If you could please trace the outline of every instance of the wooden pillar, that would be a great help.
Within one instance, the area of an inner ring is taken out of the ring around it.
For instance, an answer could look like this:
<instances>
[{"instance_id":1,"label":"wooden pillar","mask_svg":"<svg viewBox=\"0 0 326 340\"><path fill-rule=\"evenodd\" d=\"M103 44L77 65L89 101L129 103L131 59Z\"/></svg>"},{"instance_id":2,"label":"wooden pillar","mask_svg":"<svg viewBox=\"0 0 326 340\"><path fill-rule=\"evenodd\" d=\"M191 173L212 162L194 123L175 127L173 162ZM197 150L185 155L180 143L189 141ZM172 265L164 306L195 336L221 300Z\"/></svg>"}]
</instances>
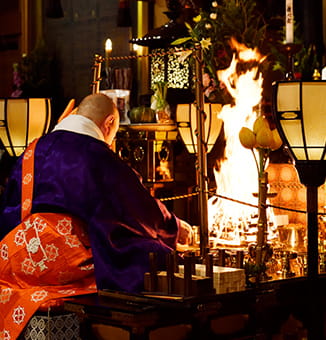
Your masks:
<instances>
[{"instance_id":1,"label":"wooden pillar","mask_svg":"<svg viewBox=\"0 0 326 340\"><path fill-rule=\"evenodd\" d=\"M138 94L144 94L148 93L149 87L149 75L148 71L149 67L149 58L142 57L137 59L137 82ZM139 1L137 3L137 26L136 33L137 37L142 37L148 32L149 28L149 2ZM139 45L136 52L137 55L144 55L148 54L148 47Z\"/></svg>"},{"instance_id":2,"label":"wooden pillar","mask_svg":"<svg viewBox=\"0 0 326 340\"><path fill-rule=\"evenodd\" d=\"M26 54L29 52L30 48L30 33L29 16L30 18L29 11L29 0L20 0L21 23L21 54Z\"/></svg>"}]
</instances>

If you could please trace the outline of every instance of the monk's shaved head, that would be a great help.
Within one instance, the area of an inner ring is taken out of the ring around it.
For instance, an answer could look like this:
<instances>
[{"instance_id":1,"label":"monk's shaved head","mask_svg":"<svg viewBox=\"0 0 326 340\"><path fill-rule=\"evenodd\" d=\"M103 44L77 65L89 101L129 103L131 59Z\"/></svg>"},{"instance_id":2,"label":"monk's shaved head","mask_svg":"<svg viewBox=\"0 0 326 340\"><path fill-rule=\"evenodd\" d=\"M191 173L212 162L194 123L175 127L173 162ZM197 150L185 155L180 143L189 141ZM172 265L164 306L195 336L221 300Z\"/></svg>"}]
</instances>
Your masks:
<instances>
[{"instance_id":1,"label":"monk's shaved head","mask_svg":"<svg viewBox=\"0 0 326 340\"><path fill-rule=\"evenodd\" d=\"M89 95L82 100L78 107L77 113L86 117L94 121L99 127L104 122L108 115L114 115L115 117L119 114L112 99L105 95L101 93L97 93Z\"/></svg>"},{"instance_id":2,"label":"monk's shaved head","mask_svg":"<svg viewBox=\"0 0 326 340\"><path fill-rule=\"evenodd\" d=\"M82 100L78 107L77 114L81 115L93 121L99 128L102 131L105 142L109 145L111 145L119 128L119 112L116 106L111 98L101 93L98 93L89 95Z\"/></svg>"}]
</instances>

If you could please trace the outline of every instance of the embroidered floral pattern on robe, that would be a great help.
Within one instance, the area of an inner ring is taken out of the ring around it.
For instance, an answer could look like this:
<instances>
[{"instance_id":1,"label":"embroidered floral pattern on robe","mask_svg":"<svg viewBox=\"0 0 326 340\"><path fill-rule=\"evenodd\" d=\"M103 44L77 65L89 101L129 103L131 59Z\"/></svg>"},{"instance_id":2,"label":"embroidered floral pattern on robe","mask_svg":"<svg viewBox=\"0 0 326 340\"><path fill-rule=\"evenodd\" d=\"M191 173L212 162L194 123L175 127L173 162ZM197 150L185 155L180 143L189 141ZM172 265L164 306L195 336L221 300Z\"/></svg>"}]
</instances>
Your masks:
<instances>
[{"instance_id":1,"label":"embroidered floral pattern on robe","mask_svg":"<svg viewBox=\"0 0 326 340\"><path fill-rule=\"evenodd\" d=\"M17 338L34 313L42 306L51 305L51 301L69 296L92 293L96 291L92 253L82 227L79 220L66 214L48 213L37 213L31 215L27 214L27 217L0 242L0 340L13 340ZM27 173L23 178L23 185L31 185L33 181L33 173ZM28 212L31 205L31 199L23 199L23 208ZM29 149L27 158L31 157Z\"/></svg>"}]
</instances>

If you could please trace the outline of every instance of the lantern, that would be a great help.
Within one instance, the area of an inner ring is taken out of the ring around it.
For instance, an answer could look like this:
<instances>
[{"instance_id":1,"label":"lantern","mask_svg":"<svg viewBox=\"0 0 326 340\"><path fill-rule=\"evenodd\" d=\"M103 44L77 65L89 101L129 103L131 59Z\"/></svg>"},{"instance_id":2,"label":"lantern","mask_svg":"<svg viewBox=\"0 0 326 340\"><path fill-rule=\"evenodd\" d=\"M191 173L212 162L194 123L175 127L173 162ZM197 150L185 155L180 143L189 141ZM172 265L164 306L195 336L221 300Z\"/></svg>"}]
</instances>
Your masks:
<instances>
[{"instance_id":1,"label":"lantern","mask_svg":"<svg viewBox=\"0 0 326 340\"><path fill-rule=\"evenodd\" d=\"M186 147L189 153L197 153L197 116L196 105L193 103L189 104L178 104L176 114L177 125L179 132ZM212 103L204 103L204 112L201 113L205 115L205 136L203 142L206 146L207 154L211 151L220 133L222 127L223 121L217 117L222 108L222 104Z\"/></svg>"},{"instance_id":2,"label":"lantern","mask_svg":"<svg viewBox=\"0 0 326 340\"><path fill-rule=\"evenodd\" d=\"M300 179L302 183L314 181L317 186L323 184L325 180L325 166L326 122L326 82L322 81L312 81L308 82L292 81L285 81L274 84L274 114L280 134L287 147L292 158L298 167L302 168L299 172ZM317 172L313 178L310 178L310 170L305 176L305 168L312 168L314 164Z\"/></svg>"},{"instance_id":3,"label":"lantern","mask_svg":"<svg viewBox=\"0 0 326 340\"><path fill-rule=\"evenodd\" d=\"M320 302L319 287L316 285L319 272L319 252L318 241L319 237L318 222L318 187L322 185L325 181L326 173L326 162L325 158L326 148L326 82L322 81L284 81L273 84L273 112L278 130L295 164L301 183L305 185L307 190L306 196L307 206L307 229L308 243L307 247L308 277L310 284L308 288L309 304L308 339L321 339L324 335L324 321L321 316L322 307Z\"/></svg>"},{"instance_id":4,"label":"lantern","mask_svg":"<svg viewBox=\"0 0 326 340\"><path fill-rule=\"evenodd\" d=\"M17 157L22 153L31 141L41 136L47 132L49 128L51 116L51 104L49 98L0 98L0 138L9 155Z\"/></svg>"},{"instance_id":5,"label":"lantern","mask_svg":"<svg viewBox=\"0 0 326 340\"><path fill-rule=\"evenodd\" d=\"M312 81L308 82L294 81L286 81L273 84L273 112L279 133L287 148L295 164L301 183L305 185L307 189L307 206L308 250L308 278L312 279L316 279L319 269L318 260L318 187L325 182L326 172L326 159L325 161L326 145L326 82L322 81Z\"/></svg>"}]
</instances>

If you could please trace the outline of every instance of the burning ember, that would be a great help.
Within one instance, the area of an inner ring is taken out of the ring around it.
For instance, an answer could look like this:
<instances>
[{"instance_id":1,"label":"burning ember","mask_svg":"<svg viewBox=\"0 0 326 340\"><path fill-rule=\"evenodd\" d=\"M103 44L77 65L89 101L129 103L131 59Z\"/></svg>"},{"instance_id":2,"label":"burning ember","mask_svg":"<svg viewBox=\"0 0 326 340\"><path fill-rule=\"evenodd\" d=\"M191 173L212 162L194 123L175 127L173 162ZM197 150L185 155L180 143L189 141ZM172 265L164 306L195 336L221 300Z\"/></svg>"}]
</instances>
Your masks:
<instances>
[{"instance_id":1,"label":"burning ember","mask_svg":"<svg viewBox=\"0 0 326 340\"><path fill-rule=\"evenodd\" d=\"M239 138L239 132L242 127L252 127L255 120L260 114L260 104L262 96L262 88L263 78L258 66L266 59L255 49L250 49L232 39L231 43L235 51L229 68L218 72L218 78L223 83L234 100L234 105L225 105L219 115L224 123L224 130L226 142L225 156L215 174L217 189L216 194L247 203L243 204L227 199L212 197L208 204L210 241L213 240L213 246L217 245L240 246L256 241L258 208L252 206L257 206L258 202L257 197L253 195L258 192L258 176L257 169L252 152L241 145ZM271 222L272 216L268 216ZM270 235L274 232L269 230Z\"/></svg>"}]
</instances>

